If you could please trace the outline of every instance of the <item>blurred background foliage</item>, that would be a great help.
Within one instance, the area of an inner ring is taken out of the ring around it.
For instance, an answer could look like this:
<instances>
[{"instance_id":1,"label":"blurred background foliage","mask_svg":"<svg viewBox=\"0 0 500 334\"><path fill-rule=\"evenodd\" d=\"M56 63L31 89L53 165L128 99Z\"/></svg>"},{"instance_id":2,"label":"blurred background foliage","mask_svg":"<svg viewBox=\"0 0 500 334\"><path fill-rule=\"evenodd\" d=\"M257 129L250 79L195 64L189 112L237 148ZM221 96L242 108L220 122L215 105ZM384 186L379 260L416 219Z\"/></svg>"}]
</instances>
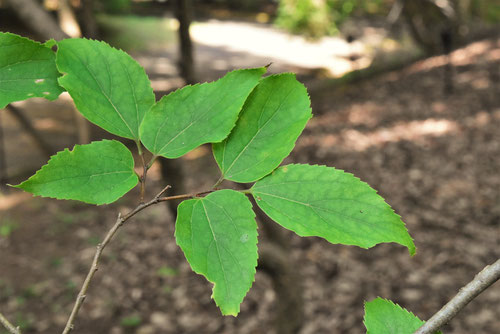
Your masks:
<instances>
[{"instance_id":1,"label":"blurred background foliage","mask_svg":"<svg viewBox=\"0 0 500 334\"><path fill-rule=\"evenodd\" d=\"M131 0L99 0L98 5L98 7L101 7L101 10L107 13L114 14L120 14L129 12L131 7Z\"/></svg>"},{"instance_id":2,"label":"blurred background foliage","mask_svg":"<svg viewBox=\"0 0 500 334\"><path fill-rule=\"evenodd\" d=\"M396 1L392 0L280 0L275 23L279 27L283 28L290 32L298 34L302 34L312 38L317 38L328 35L334 35L339 33L339 28L348 18L386 18ZM428 1L425 0L421 2L427 2L438 7L443 7L447 5L454 7L466 22L482 20L492 22L498 22L500 18L500 6L499 2L488 0L480 0Z\"/></svg>"},{"instance_id":3,"label":"blurred background foliage","mask_svg":"<svg viewBox=\"0 0 500 334\"><path fill-rule=\"evenodd\" d=\"M321 37L327 35L336 35L339 31L339 26L348 18L353 15L360 16L372 15L377 16L382 16L387 15L393 1L379 0L368 1L364 0L280 0L275 24L293 33L299 33L314 38Z\"/></svg>"}]
</instances>

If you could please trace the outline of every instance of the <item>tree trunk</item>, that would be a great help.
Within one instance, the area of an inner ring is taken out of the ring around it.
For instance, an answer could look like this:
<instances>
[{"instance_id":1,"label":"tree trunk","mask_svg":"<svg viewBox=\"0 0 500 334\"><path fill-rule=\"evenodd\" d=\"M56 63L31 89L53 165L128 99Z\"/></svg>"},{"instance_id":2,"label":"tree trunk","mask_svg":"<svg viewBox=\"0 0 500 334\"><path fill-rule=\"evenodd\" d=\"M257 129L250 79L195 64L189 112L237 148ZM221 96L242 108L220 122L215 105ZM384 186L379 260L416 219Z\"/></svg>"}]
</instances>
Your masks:
<instances>
[{"instance_id":1,"label":"tree trunk","mask_svg":"<svg viewBox=\"0 0 500 334\"><path fill-rule=\"evenodd\" d=\"M417 1L405 1L403 12L406 18L413 38L428 54L440 54L446 52L447 46L443 44L443 34L447 35L446 41L448 41L452 44L451 48L456 45L460 38L459 31L460 21L457 15L457 11L452 2L448 1L443 2L446 6L440 7L430 0L421 0Z\"/></svg>"},{"instance_id":2,"label":"tree trunk","mask_svg":"<svg viewBox=\"0 0 500 334\"><path fill-rule=\"evenodd\" d=\"M193 52L192 43L189 30L192 14L192 7L191 0L176 0L175 7L175 15L179 23L179 27L178 31L179 37L179 61L180 73L186 84L192 84L197 82L195 76L194 69Z\"/></svg>"},{"instance_id":3,"label":"tree trunk","mask_svg":"<svg viewBox=\"0 0 500 334\"><path fill-rule=\"evenodd\" d=\"M191 21L192 11L191 0L175 0L175 15L179 23L178 35L179 39L179 56L178 63L180 74L186 84L193 84L197 82L194 73L193 56L192 43L189 32L189 28ZM183 170L183 163L182 159L160 159L162 179L172 186L176 193L185 193L185 180ZM174 219L176 219L177 207L180 201L167 201L168 208Z\"/></svg>"},{"instance_id":4,"label":"tree trunk","mask_svg":"<svg viewBox=\"0 0 500 334\"><path fill-rule=\"evenodd\" d=\"M99 37L99 32L97 23L95 18L94 11L94 0L82 0L80 18L84 36L90 38L95 39Z\"/></svg>"},{"instance_id":5,"label":"tree trunk","mask_svg":"<svg viewBox=\"0 0 500 334\"><path fill-rule=\"evenodd\" d=\"M68 0L59 0L58 15L59 25L64 32L71 37L80 37L82 36L80 27L76 18L73 10L71 6L68 2Z\"/></svg>"},{"instance_id":6,"label":"tree trunk","mask_svg":"<svg viewBox=\"0 0 500 334\"><path fill-rule=\"evenodd\" d=\"M183 162L181 158L176 159L172 159L160 158L160 168L163 181L170 185L173 191L177 194L183 194L187 192L185 185L185 177L183 169ZM174 221L176 220L177 211L177 207L181 200L172 200L170 201L166 201L166 204L172 216Z\"/></svg>"},{"instance_id":7,"label":"tree trunk","mask_svg":"<svg viewBox=\"0 0 500 334\"><path fill-rule=\"evenodd\" d=\"M68 37L60 28L53 17L46 11L43 8L36 0L8 0L6 1L24 23L43 39L47 40L53 38L57 40L60 40Z\"/></svg>"},{"instance_id":8,"label":"tree trunk","mask_svg":"<svg viewBox=\"0 0 500 334\"><path fill-rule=\"evenodd\" d=\"M289 253L277 244L270 242L259 244L259 252L258 269L262 270L268 274L272 280L274 289L276 294L276 304L274 326L277 334L294 334L299 332L303 324L304 318L302 289L300 277L295 264L290 260Z\"/></svg>"},{"instance_id":9,"label":"tree trunk","mask_svg":"<svg viewBox=\"0 0 500 334\"><path fill-rule=\"evenodd\" d=\"M9 105L4 108L19 122L21 126L32 139L35 145L39 148L41 153L48 158L55 152L51 147L46 141L36 128L34 128L30 121L24 114L21 110L16 107Z\"/></svg>"},{"instance_id":10,"label":"tree trunk","mask_svg":"<svg viewBox=\"0 0 500 334\"><path fill-rule=\"evenodd\" d=\"M277 334L294 334L299 332L303 325L304 321L304 316L302 288L302 282L300 272L297 265L290 256L290 245L289 238L281 227L266 215L258 206L252 196L248 196L254 209L259 226L259 230L263 231L266 238L264 242L259 242L259 256L258 269L268 274L272 281L276 296L276 306L274 322L274 327ZM239 184L235 183L235 188L244 188Z\"/></svg>"}]
</instances>

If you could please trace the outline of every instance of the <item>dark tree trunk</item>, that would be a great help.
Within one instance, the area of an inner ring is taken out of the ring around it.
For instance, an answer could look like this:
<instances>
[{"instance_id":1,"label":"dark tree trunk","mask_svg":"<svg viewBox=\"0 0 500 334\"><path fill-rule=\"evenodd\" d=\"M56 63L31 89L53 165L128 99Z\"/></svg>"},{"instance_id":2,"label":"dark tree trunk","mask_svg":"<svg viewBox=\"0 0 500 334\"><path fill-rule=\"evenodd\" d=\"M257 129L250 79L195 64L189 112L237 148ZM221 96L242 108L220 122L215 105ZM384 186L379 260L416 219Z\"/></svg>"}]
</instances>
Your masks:
<instances>
[{"instance_id":1,"label":"dark tree trunk","mask_svg":"<svg viewBox=\"0 0 500 334\"><path fill-rule=\"evenodd\" d=\"M162 178L164 182L172 187L172 191L176 194L183 194L188 192L185 186L185 178L183 168L183 162L181 158L177 159L167 159L161 158L160 165ZM176 200L173 200L165 202L172 216L174 221L175 221L177 213L177 206L182 201Z\"/></svg>"},{"instance_id":2,"label":"dark tree trunk","mask_svg":"<svg viewBox=\"0 0 500 334\"><path fill-rule=\"evenodd\" d=\"M84 36L89 38L96 39L99 37L99 31L97 23L94 12L94 4L95 4L94 0L82 0L82 3L80 13L80 20Z\"/></svg>"},{"instance_id":3,"label":"dark tree trunk","mask_svg":"<svg viewBox=\"0 0 500 334\"><path fill-rule=\"evenodd\" d=\"M452 60L450 54L453 48L453 33L448 30L443 30L441 33L441 39L443 47L443 52L447 58L447 62L443 68L443 79L444 83L443 91L445 95L449 95L453 93L454 89L454 83L453 79L454 77L454 70Z\"/></svg>"},{"instance_id":4,"label":"dark tree trunk","mask_svg":"<svg viewBox=\"0 0 500 334\"><path fill-rule=\"evenodd\" d=\"M178 31L179 37L179 61L180 73L186 84L192 84L197 82L195 76L193 56L193 49L189 29L192 17L192 7L191 0L176 0L175 5L175 15L179 23L179 27Z\"/></svg>"},{"instance_id":5,"label":"dark tree trunk","mask_svg":"<svg viewBox=\"0 0 500 334\"><path fill-rule=\"evenodd\" d=\"M431 0L420 0L418 1L408 1L404 3L404 13L407 19L411 33L414 39L422 48L428 54L442 54L446 55L448 61L443 68L443 94L448 95L453 92L453 74L454 70L451 61L450 53L460 42L461 37L459 33L462 24L457 3L449 1L444 1L441 7Z\"/></svg>"},{"instance_id":6,"label":"dark tree trunk","mask_svg":"<svg viewBox=\"0 0 500 334\"><path fill-rule=\"evenodd\" d=\"M263 270L271 277L276 295L275 323L274 325L277 334L294 334L299 332L303 324L303 300L301 282L299 274L295 265L290 259L289 252L275 243L268 242L259 244L259 260L258 269Z\"/></svg>"},{"instance_id":7,"label":"dark tree trunk","mask_svg":"<svg viewBox=\"0 0 500 334\"><path fill-rule=\"evenodd\" d=\"M408 1L404 2L404 7L403 11L410 29L411 34L415 41L429 54L440 54L445 52L446 46L444 45L443 34L449 35L447 41L453 42L450 48L456 45L459 40L459 31L460 21L456 9L451 2L445 2L447 6L439 7L433 1L427 0L420 0L418 1Z\"/></svg>"},{"instance_id":8,"label":"dark tree trunk","mask_svg":"<svg viewBox=\"0 0 500 334\"><path fill-rule=\"evenodd\" d=\"M186 84L193 84L197 82L195 76L194 71L193 50L191 38L189 32L192 14L192 7L191 0L175 0L175 5L174 7L175 15L179 23L178 35L179 39L179 56L178 63L180 74ZM161 172L163 179L167 184L171 185L174 192L180 194L186 192L184 183L183 164L182 159L161 159ZM174 218L176 218L177 208L179 201L168 201L167 203L169 210Z\"/></svg>"},{"instance_id":9,"label":"dark tree trunk","mask_svg":"<svg viewBox=\"0 0 500 334\"><path fill-rule=\"evenodd\" d=\"M47 40L53 38L57 40L60 40L68 37L61 29L54 18L35 0L8 0L6 1L24 23L43 39Z\"/></svg>"},{"instance_id":10,"label":"dark tree trunk","mask_svg":"<svg viewBox=\"0 0 500 334\"><path fill-rule=\"evenodd\" d=\"M35 129L28 118L26 117L20 109L11 105L4 107L19 123L26 132L32 139L35 145L39 148L41 153L48 158L55 152L51 147L41 135L38 130Z\"/></svg>"},{"instance_id":11,"label":"dark tree trunk","mask_svg":"<svg viewBox=\"0 0 500 334\"><path fill-rule=\"evenodd\" d=\"M29 119L25 116L21 110L11 105L5 106L5 111L10 113L19 123L24 130L33 141L33 142L39 149L42 155L43 155L48 159L55 152L51 147L41 135L39 131L34 128ZM2 126L0 123L0 189L4 187L7 182L7 165L5 152L4 147L4 142L3 137Z\"/></svg>"},{"instance_id":12,"label":"dark tree trunk","mask_svg":"<svg viewBox=\"0 0 500 334\"><path fill-rule=\"evenodd\" d=\"M289 239L284 230L276 223L269 218L257 205L252 196L248 197L252 203L259 225L259 229L263 230L266 240L259 243L259 259L258 268L269 275L273 283L273 287L276 294L276 307L274 324L277 334L294 334L299 332L303 325L304 317L302 287L302 282L300 272L294 260L290 258L290 244ZM242 186L235 184L236 188Z\"/></svg>"}]
</instances>

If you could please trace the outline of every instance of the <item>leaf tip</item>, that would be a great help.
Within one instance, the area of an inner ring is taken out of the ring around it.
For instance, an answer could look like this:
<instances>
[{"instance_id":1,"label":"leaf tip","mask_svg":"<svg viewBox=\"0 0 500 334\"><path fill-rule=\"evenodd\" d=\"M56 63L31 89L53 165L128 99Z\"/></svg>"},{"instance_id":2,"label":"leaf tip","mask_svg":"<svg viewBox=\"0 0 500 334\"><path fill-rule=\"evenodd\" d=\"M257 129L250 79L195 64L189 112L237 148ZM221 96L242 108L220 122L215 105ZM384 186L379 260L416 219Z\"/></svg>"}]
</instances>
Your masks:
<instances>
[{"instance_id":1,"label":"leaf tip","mask_svg":"<svg viewBox=\"0 0 500 334\"><path fill-rule=\"evenodd\" d=\"M417 252L417 249L413 241L413 239L412 241L410 237L410 241L411 241L409 245L406 245L406 246L408 249L409 253L411 257L415 256Z\"/></svg>"}]
</instances>

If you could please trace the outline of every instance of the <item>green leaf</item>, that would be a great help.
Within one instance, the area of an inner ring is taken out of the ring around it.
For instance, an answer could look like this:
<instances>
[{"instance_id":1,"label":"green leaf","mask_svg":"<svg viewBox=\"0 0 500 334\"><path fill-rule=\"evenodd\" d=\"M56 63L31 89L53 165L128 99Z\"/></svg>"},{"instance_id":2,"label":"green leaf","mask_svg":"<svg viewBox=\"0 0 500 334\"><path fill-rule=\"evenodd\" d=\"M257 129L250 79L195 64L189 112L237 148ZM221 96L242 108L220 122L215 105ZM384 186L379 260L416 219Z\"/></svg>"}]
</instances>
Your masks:
<instances>
[{"instance_id":1,"label":"green leaf","mask_svg":"<svg viewBox=\"0 0 500 334\"><path fill-rule=\"evenodd\" d=\"M305 87L295 79L295 75L287 73L268 77L262 80L249 97L246 102L236 125L228 138L221 143L213 145L214 156L222 172L222 176L226 179L242 183L255 181L268 174L279 165L292 150L298 137L311 117L310 101Z\"/></svg>"},{"instance_id":2,"label":"green leaf","mask_svg":"<svg viewBox=\"0 0 500 334\"><path fill-rule=\"evenodd\" d=\"M66 74L59 79L59 83L67 90L73 99L78 110L91 122L116 135L135 140L139 140L139 127L145 114L155 102L155 97L149 80L143 68L125 52L113 48L104 42L82 39L67 39L59 42L56 61L59 72Z\"/></svg>"},{"instance_id":3,"label":"green leaf","mask_svg":"<svg viewBox=\"0 0 500 334\"><path fill-rule=\"evenodd\" d=\"M220 190L205 197L184 201L179 205L175 236L177 243L183 251L193 271L206 277L214 286L212 296L224 315L231 315L236 316L239 312L241 303L253 283L257 264L257 227L251 203L246 196L233 190Z\"/></svg>"},{"instance_id":4,"label":"green leaf","mask_svg":"<svg viewBox=\"0 0 500 334\"><path fill-rule=\"evenodd\" d=\"M222 78L214 82L187 86L163 97L151 110L146 116L140 130L142 142L147 149L154 154L169 158L177 158L205 143L219 142L225 139L234 126L239 113L247 97L257 84L260 78L265 72L266 68L257 68L232 71Z\"/></svg>"},{"instance_id":5,"label":"green leaf","mask_svg":"<svg viewBox=\"0 0 500 334\"><path fill-rule=\"evenodd\" d=\"M134 162L131 152L120 142L113 140L105 140L83 145L76 145L72 151L66 149L51 157L48 163L44 166L34 175L27 180L14 187L19 188L38 196L77 200L97 205L110 203L115 201L126 193L138 183L138 178L134 170Z\"/></svg>"},{"instance_id":6,"label":"green leaf","mask_svg":"<svg viewBox=\"0 0 500 334\"><path fill-rule=\"evenodd\" d=\"M425 323L412 313L389 300L386 300L379 297L370 302L365 302L365 314L364 323L367 329L367 334L412 334ZM439 330L436 334L442 334Z\"/></svg>"},{"instance_id":7,"label":"green leaf","mask_svg":"<svg viewBox=\"0 0 500 334\"><path fill-rule=\"evenodd\" d=\"M301 236L319 236L334 244L356 245L363 248L369 248L379 243L386 242L395 242L407 247L412 256L415 252L415 246L403 223L400 218L374 189L351 174L330 167L305 165L296 164L280 167L270 175L257 182L250 190L258 205L267 215L284 227L293 231Z\"/></svg>"},{"instance_id":8,"label":"green leaf","mask_svg":"<svg viewBox=\"0 0 500 334\"><path fill-rule=\"evenodd\" d=\"M0 32L0 108L4 107L8 104L12 102L24 100L33 97L42 97L51 100L55 100L63 90L57 83L57 79L60 75L55 64L55 53L48 47L32 40L10 33L6 33Z\"/></svg>"}]
</instances>

